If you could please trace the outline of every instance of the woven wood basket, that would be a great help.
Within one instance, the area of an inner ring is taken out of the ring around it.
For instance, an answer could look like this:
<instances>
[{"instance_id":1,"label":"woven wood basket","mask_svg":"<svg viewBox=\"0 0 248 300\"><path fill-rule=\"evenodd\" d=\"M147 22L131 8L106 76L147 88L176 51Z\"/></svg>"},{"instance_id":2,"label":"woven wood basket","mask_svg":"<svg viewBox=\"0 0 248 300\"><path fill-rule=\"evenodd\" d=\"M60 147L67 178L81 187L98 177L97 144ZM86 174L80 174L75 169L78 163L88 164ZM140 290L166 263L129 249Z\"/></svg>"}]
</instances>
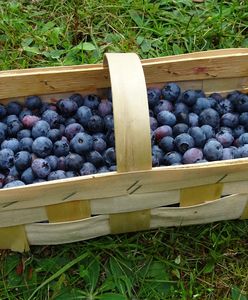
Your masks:
<instances>
[{"instance_id":1,"label":"woven wood basket","mask_svg":"<svg viewBox=\"0 0 248 300\"><path fill-rule=\"evenodd\" d=\"M140 61L136 54L106 54L103 65L95 65L60 67L7 71L0 72L0 103L15 99L23 100L27 95L39 95L46 100L55 101L74 92L85 94L93 92L102 95L108 87L112 86L117 159L117 172L107 173L53 181L14 188L0 190L0 248L18 251L27 251L30 245L39 245L60 244L89 239L103 235L144 230L161 227L197 224L248 217L248 170L248 159L240 159L182 166L152 168L149 117L146 89L147 86L161 86L168 82L178 82L182 89L202 89L208 94L214 92L226 93L233 90L248 91L248 49L228 49L144 60ZM171 206L178 204L179 208Z\"/></svg>"}]
</instances>

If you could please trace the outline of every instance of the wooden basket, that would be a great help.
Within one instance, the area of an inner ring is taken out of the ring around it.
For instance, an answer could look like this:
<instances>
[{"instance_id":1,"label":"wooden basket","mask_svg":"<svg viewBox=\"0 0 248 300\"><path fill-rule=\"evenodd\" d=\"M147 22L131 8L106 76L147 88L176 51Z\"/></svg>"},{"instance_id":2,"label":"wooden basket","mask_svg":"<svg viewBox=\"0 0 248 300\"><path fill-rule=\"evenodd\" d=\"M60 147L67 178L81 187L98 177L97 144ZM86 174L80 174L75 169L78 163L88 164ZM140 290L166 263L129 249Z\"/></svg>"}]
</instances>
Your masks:
<instances>
[{"instance_id":1,"label":"wooden basket","mask_svg":"<svg viewBox=\"0 0 248 300\"><path fill-rule=\"evenodd\" d=\"M152 168L149 120L146 86L161 86L168 82L177 82L183 88L202 89L207 93L218 92L225 93L233 90L248 91L248 49L229 49L144 60L140 61L136 54L106 54L103 65L93 65L5 71L0 72L0 95L1 103L5 103L16 98L20 100L29 95L39 95L44 99L53 101L74 92L85 94L92 92L102 95L111 82L113 99L117 160L117 172L106 173L41 183L20 187L0 190L0 248L21 251L29 250L29 245L43 245L68 243L92 238L113 233L129 232L167 226L180 226L248 217L248 170L248 159L240 159L190 165ZM181 207L174 207L177 203Z\"/></svg>"}]
</instances>

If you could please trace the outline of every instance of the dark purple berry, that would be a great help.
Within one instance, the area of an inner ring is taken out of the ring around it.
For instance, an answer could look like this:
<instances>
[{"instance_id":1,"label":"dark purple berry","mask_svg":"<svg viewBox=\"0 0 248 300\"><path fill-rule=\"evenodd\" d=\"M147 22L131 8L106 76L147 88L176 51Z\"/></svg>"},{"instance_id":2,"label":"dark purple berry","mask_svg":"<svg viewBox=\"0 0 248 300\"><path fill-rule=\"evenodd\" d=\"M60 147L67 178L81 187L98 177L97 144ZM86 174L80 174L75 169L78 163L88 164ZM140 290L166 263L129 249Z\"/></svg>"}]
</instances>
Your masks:
<instances>
[{"instance_id":1,"label":"dark purple berry","mask_svg":"<svg viewBox=\"0 0 248 300\"><path fill-rule=\"evenodd\" d=\"M177 149L178 149L180 153L184 153L185 152L189 149L194 147L194 140L190 135L186 133L183 133L175 137L175 145Z\"/></svg>"},{"instance_id":2,"label":"dark purple berry","mask_svg":"<svg viewBox=\"0 0 248 300\"><path fill-rule=\"evenodd\" d=\"M203 158L203 154L201 149L196 148L192 148L188 150L184 153L183 158L183 162L184 164L188 164L197 163L197 162L202 160Z\"/></svg>"}]
</instances>

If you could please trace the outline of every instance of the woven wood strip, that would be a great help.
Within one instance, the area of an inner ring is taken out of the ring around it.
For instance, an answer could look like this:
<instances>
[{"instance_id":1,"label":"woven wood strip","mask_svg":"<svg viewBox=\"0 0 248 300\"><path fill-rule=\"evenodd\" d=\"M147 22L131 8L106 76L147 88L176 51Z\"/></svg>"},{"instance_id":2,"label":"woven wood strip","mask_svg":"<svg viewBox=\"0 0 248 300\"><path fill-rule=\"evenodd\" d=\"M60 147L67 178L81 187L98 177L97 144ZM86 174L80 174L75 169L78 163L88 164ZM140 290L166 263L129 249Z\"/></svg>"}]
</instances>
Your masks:
<instances>
[{"instance_id":1,"label":"woven wood strip","mask_svg":"<svg viewBox=\"0 0 248 300\"><path fill-rule=\"evenodd\" d=\"M14 226L2 228L0 228L0 249L9 249L13 251L21 252L28 251L29 249L29 245L26 234L25 227L26 226L20 225L18 226Z\"/></svg>"},{"instance_id":2,"label":"woven wood strip","mask_svg":"<svg viewBox=\"0 0 248 300\"><path fill-rule=\"evenodd\" d=\"M86 200L82 201L73 201L66 203L62 204L58 204L46 206L46 210L49 222L53 223L58 222L62 222L78 220L87 218L91 216L91 214L90 201Z\"/></svg>"},{"instance_id":3,"label":"woven wood strip","mask_svg":"<svg viewBox=\"0 0 248 300\"><path fill-rule=\"evenodd\" d=\"M112 234L116 234L130 232L134 232L139 231L146 230L150 229L150 225L151 213L150 209L145 210L125 213L123 213L113 214L109 215L109 221L110 229Z\"/></svg>"},{"instance_id":4,"label":"woven wood strip","mask_svg":"<svg viewBox=\"0 0 248 300\"><path fill-rule=\"evenodd\" d=\"M203 185L201 186L193 187L181 189L180 200L180 205L181 207L185 207L199 204L207 201L211 201L220 198L222 193L223 188L223 184L222 183L218 183L216 184Z\"/></svg>"},{"instance_id":5,"label":"woven wood strip","mask_svg":"<svg viewBox=\"0 0 248 300\"><path fill-rule=\"evenodd\" d=\"M133 53L106 53L104 59L104 64L108 65L110 74L113 102L115 139L117 163L117 171L121 172L150 170L152 166L150 131L149 113L145 78L142 66L138 56Z\"/></svg>"},{"instance_id":6,"label":"woven wood strip","mask_svg":"<svg viewBox=\"0 0 248 300\"><path fill-rule=\"evenodd\" d=\"M248 219L248 199L247 202L242 214L240 218L240 219L244 219L242 220L247 219Z\"/></svg>"}]
</instances>

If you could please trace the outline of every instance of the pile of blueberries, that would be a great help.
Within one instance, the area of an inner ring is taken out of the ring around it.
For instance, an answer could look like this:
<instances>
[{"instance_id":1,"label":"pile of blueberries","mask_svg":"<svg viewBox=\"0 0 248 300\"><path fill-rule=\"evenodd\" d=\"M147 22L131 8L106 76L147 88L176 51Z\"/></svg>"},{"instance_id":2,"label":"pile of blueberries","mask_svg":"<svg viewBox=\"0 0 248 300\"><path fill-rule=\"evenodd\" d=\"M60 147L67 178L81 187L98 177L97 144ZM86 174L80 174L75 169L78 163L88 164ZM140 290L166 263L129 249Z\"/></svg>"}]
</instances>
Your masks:
<instances>
[{"instance_id":1,"label":"pile of blueberries","mask_svg":"<svg viewBox=\"0 0 248 300\"><path fill-rule=\"evenodd\" d=\"M174 83L170 83L162 89L154 88L148 89L148 99L150 111L150 118L152 142L152 156L153 166L164 166L207 162L212 161L232 159L248 157L248 95L235 90L224 97L218 93L213 93L207 97L202 90L188 90L181 92L180 87Z\"/></svg>"},{"instance_id":2,"label":"pile of blueberries","mask_svg":"<svg viewBox=\"0 0 248 300\"><path fill-rule=\"evenodd\" d=\"M115 171L116 165L114 126L111 91L109 91L107 99L102 99L96 95L88 95L84 97L79 94L73 94L68 98L52 103L43 102L38 96L27 97L23 105L15 100L5 105L0 104L0 188L5 188L84 175ZM152 161L153 167L196 163L248 157L248 96L238 91L232 92L224 97L218 93L214 93L207 97L202 90L188 90L181 92L180 87L174 83L166 84L162 89L154 88L148 88L147 92L150 115L150 121L152 148Z\"/></svg>"},{"instance_id":3,"label":"pile of blueberries","mask_svg":"<svg viewBox=\"0 0 248 300\"><path fill-rule=\"evenodd\" d=\"M33 96L27 97L23 105L15 101L10 102L5 106L0 104L0 141L1 145L0 156L0 187L6 188L50 180L63 179L77 176L114 171L116 170L116 164L114 132L114 126L111 99L101 99L95 95L90 95L83 97L79 94L73 94L69 98L60 100L55 104L43 102L38 96Z\"/></svg>"}]
</instances>

